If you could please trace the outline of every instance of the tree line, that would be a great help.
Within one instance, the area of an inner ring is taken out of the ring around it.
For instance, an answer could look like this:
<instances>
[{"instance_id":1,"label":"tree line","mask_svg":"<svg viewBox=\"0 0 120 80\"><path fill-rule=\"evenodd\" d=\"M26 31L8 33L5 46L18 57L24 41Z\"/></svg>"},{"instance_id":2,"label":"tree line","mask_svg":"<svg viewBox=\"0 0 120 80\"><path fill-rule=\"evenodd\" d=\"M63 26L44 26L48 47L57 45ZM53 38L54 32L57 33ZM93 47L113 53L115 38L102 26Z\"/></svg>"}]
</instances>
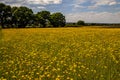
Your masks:
<instances>
[{"instance_id":1,"label":"tree line","mask_svg":"<svg viewBox=\"0 0 120 80\"><path fill-rule=\"evenodd\" d=\"M2 27L3 28L24 28L29 26L32 27L44 27L42 28L49 27L64 27L66 23L66 20L64 15L60 12L52 13L52 14L48 11L44 10L44 11L37 12L35 15L32 10L32 9L29 8L24 6L18 7L12 7L9 5L3 4L5 3L0 3L0 24Z\"/></svg>"}]
</instances>

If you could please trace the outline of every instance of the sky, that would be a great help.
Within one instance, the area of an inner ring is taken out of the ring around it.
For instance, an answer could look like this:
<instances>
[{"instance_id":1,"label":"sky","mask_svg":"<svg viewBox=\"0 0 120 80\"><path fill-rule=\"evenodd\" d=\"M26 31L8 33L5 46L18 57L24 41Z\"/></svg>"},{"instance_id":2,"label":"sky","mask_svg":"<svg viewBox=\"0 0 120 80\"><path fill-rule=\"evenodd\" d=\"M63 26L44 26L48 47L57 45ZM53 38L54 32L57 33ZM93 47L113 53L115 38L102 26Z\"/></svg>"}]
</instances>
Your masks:
<instances>
[{"instance_id":1,"label":"sky","mask_svg":"<svg viewBox=\"0 0 120 80\"><path fill-rule=\"evenodd\" d=\"M120 23L120 0L0 0L1 3L3 3L13 6L25 6L31 8L35 14L36 13L39 12L43 10L47 10L51 12L52 13L56 12L60 12L64 14L66 18L66 22L77 22L78 20L82 20L86 22L87 23Z\"/></svg>"}]
</instances>

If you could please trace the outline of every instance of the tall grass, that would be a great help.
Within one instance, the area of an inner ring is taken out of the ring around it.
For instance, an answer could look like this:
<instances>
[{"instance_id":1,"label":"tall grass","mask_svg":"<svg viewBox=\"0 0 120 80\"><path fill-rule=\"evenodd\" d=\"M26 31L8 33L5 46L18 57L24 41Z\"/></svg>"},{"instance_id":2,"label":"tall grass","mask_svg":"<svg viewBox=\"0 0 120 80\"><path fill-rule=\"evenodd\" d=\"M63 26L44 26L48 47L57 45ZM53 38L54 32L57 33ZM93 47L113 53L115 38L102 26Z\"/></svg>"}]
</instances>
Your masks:
<instances>
[{"instance_id":1,"label":"tall grass","mask_svg":"<svg viewBox=\"0 0 120 80\"><path fill-rule=\"evenodd\" d=\"M120 29L108 29L100 28L102 29L96 28L52 28L40 29L38 28L34 29L30 28L32 29L6 29L1 31L3 35L1 40L3 45L0 45L0 80L53 80L119 80L120 78Z\"/></svg>"}]
</instances>

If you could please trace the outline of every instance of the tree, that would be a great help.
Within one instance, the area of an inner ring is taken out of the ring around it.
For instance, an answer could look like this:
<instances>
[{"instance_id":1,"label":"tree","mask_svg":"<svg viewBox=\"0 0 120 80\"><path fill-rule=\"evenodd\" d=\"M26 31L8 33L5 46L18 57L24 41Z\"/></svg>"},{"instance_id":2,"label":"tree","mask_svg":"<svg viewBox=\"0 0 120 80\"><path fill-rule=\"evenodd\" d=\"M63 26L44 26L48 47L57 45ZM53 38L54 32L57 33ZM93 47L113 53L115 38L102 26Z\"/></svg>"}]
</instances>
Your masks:
<instances>
[{"instance_id":1,"label":"tree","mask_svg":"<svg viewBox=\"0 0 120 80\"><path fill-rule=\"evenodd\" d=\"M4 24L3 17L4 19L3 15L4 17L4 13L5 7L6 5L2 3L0 3L0 23L3 28L4 26Z\"/></svg>"},{"instance_id":2,"label":"tree","mask_svg":"<svg viewBox=\"0 0 120 80\"><path fill-rule=\"evenodd\" d=\"M5 26L5 24L8 24L8 26L11 19L11 7L2 3L0 3L0 23L3 29Z\"/></svg>"},{"instance_id":3,"label":"tree","mask_svg":"<svg viewBox=\"0 0 120 80\"><path fill-rule=\"evenodd\" d=\"M50 22L53 26L54 27L60 27L58 26L64 27L66 23L65 17L62 13L58 12L57 13L53 13L50 17Z\"/></svg>"},{"instance_id":4,"label":"tree","mask_svg":"<svg viewBox=\"0 0 120 80\"><path fill-rule=\"evenodd\" d=\"M63 26L61 27L65 26L66 23L65 16L61 13L60 12L54 13L51 15L49 11L43 11L36 13L38 14L33 14L33 13L32 9L30 9L26 7L23 6L19 7L12 7L11 9L11 6L3 4L4 3L0 3L0 24L2 27L3 28L8 27L12 27L25 28L28 24L30 25L35 24L42 25L42 27L46 27L46 25L50 25L49 26L53 25L53 27L56 27Z\"/></svg>"},{"instance_id":5,"label":"tree","mask_svg":"<svg viewBox=\"0 0 120 80\"><path fill-rule=\"evenodd\" d=\"M12 10L12 23L11 23L13 27L17 27L17 16L15 16L15 13L18 9L18 7L12 7L11 12Z\"/></svg>"},{"instance_id":6,"label":"tree","mask_svg":"<svg viewBox=\"0 0 120 80\"><path fill-rule=\"evenodd\" d=\"M80 20L77 22L77 25L84 25L86 23L84 21Z\"/></svg>"},{"instance_id":7,"label":"tree","mask_svg":"<svg viewBox=\"0 0 120 80\"><path fill-rule=\"evenodd\" d=\"M17 27L22 28L23 28L28 25L28 24L32 19L33 15L33 11L30 9L26 7L22 7L24 6L17 8L13 9L12 15L13 19L11 19L15 22L14 25L15 23Z\"/></svg>"},{"instance_id":8,"label":"tree","mask_svg":"<svg viewBox=\"0 0 120 80\"><path fill-rule=\"evenodd\" d=\"M42 12L38 12L36 15L36 18L39 23L44 27L46 27L47 23L49 20L50 16L50 12L48 11L40 11Z\"/></svg>"},{"instance_id":9,"label":"tree","mask_svg":"<svg viewBox=\"0 0 120 80\"><path fill-rule=\"evenodd\" d=\"M5 19L4 24L6 25L7 29L8 27L12 27L11 20L12 15L11 8L8 4L5 8L4 18L5 17L4 21Z\"/></svg>"}]
</instances>

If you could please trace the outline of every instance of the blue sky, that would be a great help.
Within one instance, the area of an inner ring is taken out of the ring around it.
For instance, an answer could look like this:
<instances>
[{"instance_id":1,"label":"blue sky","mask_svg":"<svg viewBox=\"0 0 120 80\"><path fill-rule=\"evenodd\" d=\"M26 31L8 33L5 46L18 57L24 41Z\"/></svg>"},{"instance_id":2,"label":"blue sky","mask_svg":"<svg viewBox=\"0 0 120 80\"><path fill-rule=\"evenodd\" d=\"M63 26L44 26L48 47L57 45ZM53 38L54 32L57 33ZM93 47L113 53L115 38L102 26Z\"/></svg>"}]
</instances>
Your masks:
<instances>
[{"instance_id":1,"label":"blue sky","mask_svg":"<svg viewBox=\"0 0 120 80\"><path fill-rule=\"evenodd\" d=\"M77 22L79 20L84 20L85 22L100 23L120 23L120 0L0 0L0 2L11 5L12 6L26 6L32 9L35 13L43 10L47 10L53 13L56 12L62 12L66 17L66 21L69 22Z\"/></svg>"}]
</instances>

